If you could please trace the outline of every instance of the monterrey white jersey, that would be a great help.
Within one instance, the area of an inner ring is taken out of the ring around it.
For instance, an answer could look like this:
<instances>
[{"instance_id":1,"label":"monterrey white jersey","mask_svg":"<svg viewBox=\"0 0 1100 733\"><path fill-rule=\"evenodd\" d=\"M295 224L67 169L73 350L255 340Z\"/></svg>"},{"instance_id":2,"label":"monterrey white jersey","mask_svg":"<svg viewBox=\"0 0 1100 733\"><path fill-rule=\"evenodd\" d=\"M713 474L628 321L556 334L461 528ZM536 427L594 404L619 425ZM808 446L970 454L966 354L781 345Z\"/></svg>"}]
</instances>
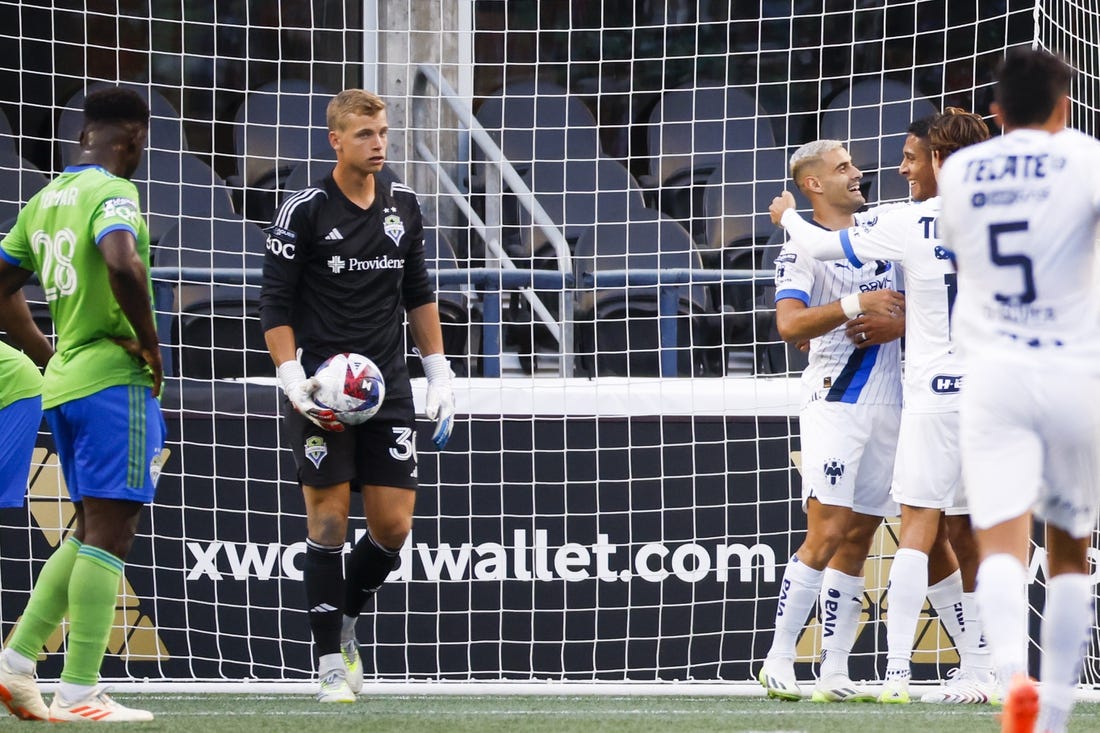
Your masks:
<instances>
[{"instance_id":1,"label":"monterrey white jersey","mask_svg":"<svg viewBox=\"0 0 1100 733\"><path fill-rule=\"evenodd\" d=\"M905 272L906 314L904 376L904 406L908 412L950 412L956 410L963 371L951 339L951 311L956 292L956 273L948 252L940 242L938 228L941 198L935 198L892 210L838 234L845 256L855 265L875 259L888 259L900 263Z\"/></svg>"},{"instance_id":2,"label":"monterrey white jersey","mask_svg":"<svg viewBox=\"0 0 1100 733\"><path fill-rule=\"evenodd\" d=\"M857 350L845 335L845 327L841 326L811 340L808 366L802 376L803 406L819 399L838 402L869 404L900 404L900 345L897 341ZM887 288L896 289L896 268L888 261L873 262L856 267L844 260L822 262L811 257L794 242L788 241L776 261L776 300L794 297L810 307L826 304L856 292Z\"/></svg>"},{"instance_id":3,"label":"monterrey white jersey","mask_svg":"<svg viewBox=\"0 0 1100 733\"><path fill-rule=\"evenodd\" d=\"M945 241L957 259L959 294L955 312L959 349L1032 361L1056 359L1068 367L1100 369L1100 295L1094 270L1097 224L1100 219L1100 142L1071 128L1053 135L1039 130L1021 129L954 153L943 166L940 179Z\"/></svg>"}]
</instances>

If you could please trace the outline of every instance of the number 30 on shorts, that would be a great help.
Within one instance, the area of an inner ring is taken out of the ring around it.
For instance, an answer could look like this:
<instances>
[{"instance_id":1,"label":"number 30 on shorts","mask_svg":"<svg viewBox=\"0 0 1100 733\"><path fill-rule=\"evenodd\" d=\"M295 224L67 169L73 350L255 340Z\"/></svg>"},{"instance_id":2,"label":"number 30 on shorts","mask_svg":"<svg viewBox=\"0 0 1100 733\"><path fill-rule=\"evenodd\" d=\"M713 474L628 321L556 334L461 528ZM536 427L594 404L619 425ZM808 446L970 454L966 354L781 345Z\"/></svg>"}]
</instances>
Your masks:
<instances>
[{"instance_id":1,"label":"number 30 on shorts","mask_svg":"<svg viewBox=\"0 0 1100 733\"><path fill-rule=\"evenodd\" d=\"M415 456L415 445L412 439L413 435L413 429L406 427L393 427L394 439L395 445L389 449L389 454L396 460L406 461Z\"/></svg>"}]
</instances>

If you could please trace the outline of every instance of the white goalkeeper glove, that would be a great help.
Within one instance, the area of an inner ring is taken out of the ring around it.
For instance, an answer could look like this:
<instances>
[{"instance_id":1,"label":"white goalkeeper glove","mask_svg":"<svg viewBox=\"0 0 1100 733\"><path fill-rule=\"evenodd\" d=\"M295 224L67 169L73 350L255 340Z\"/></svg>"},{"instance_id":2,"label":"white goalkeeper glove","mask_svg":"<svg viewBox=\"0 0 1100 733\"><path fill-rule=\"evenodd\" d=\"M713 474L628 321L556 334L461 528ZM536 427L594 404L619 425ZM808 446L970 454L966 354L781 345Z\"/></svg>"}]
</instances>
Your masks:
<instances>
[{"instance_id":1,"label":"white goalkeeper glove","mask_svg":"<svg viewBox=\"0 0 1100 733\"><path fill-rule=\"evenodd\" d=\"M315 377L308 378L299 360L287 360L278 366L277 375L280 385L295 410L322 429L335 432L342 432L345 426L338 421L333 411L317 404L313 399L313 395L320 385Z\"/></svg>"},{"instance_id":2,"label":"white goalkeeper glove","mask_svg":"<svg viewBox=\"0 0 1100 733\"><path fill-rule=\"evenodd\" d=\"M427 381L425 408L425 416L436 423L432 438L437 449L442 450L446 444L452 432L455 408L453 391L451 381L454 376L447 359L440 353L420 357Z\"/></svg>"}]
</instances>

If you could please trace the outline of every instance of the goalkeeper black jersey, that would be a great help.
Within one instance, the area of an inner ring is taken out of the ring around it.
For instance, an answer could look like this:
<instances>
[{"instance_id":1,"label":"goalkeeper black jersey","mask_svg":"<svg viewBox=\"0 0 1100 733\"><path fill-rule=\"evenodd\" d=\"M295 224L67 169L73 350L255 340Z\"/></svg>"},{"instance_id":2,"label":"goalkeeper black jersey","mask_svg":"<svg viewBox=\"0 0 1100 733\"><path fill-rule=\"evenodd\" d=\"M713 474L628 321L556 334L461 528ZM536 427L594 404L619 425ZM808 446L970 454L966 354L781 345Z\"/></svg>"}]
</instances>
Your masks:
<instances>
[{"instance_id":1,"label":"goalkeeper black jersey","mask_svg":"<svg viewBox=\"0 0 1100 733\"><path fill-rule=\"evenodd\" d=\"M404 311L435 301L425 262L422 217L415 192L400 183L376 181L375 201L368 209L361 209L343 194L330 174L311 187L287 196L266 231L268 236L263 271L260 314L263 330L286 325L293 328L304 368L311 375L326 358L340 352L356 352L371 358L384 373L388 399L412 397L404 350Z\"/></svg>"}]
</instances>

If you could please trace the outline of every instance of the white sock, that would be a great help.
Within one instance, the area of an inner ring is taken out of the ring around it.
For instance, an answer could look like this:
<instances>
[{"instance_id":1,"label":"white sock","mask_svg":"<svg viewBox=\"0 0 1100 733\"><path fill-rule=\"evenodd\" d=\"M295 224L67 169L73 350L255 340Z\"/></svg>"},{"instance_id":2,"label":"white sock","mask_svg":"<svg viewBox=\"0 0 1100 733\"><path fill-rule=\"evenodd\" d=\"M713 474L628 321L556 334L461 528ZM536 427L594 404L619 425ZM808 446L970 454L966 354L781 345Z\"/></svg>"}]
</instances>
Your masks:
<instances>
[{"instance_id":1,"label":"white sock","mask_svg":"<svg viewBox=\"0 0 1100 733\"><path fill-rule=\"evenodd\" d=\"M1003 686L1007 687L1016 674L1027 674L1028 613L1028 605L1026 592L1027 572L1023 564L1010 554L1000 553L988 557L979 565L976 594L980 612L998 681Z\"/></svg>"},{"instance_id":2,"label":"white sock","mask_svg":"<svg viewBox=\"0 0 1100 733\"><path fill-rule=\"evenodd\" d=\"M896 553L890 570L887 593L888 608L887 613L887 676L908 673L918 619L928 591L928 554L909 548L901 548Z\"/></svg>"},{"instance_id":3,"label":"white sock","mask_svg":"<svg viewBox=\"0 0 1100 733\"><path fill-rule=\"evenodd\" d=\"M19 674L26 675L35 675L36 662L28 659L15 651L12 647L7 647L0 653L11 670Z\"/></svg>"},{"instance_id":4,"label":"white sock","mask_svg":"<svg viewBox=\"0 0 1100 733\"><path fill-rule=\"evenodd\" d=\"M862 610L865 581L863 577L852 576L827 567L824 571L819 604L822 629L822 644L820 677L824 678L836 674L848 675L848 660L856 637L860 614Z\"/></svg>"},{"instance_id":5,"label":"white sock","mask_svg":"<svg viewBox=\"0 0 1100 733\"><path fill-rule=\"evenodd\" d=\"M993 665L989 648L985 640L984 628L979 611L976 593L972 592L964 592L962 597L964 616L964 628L965 648L960 650L963 668L983 681L991 681L993 677Z\"/></svg>"},{"instance_id":6,"label":"white sock","mask_svg":"<svg viewBox=\"0 0 1100 733\"><path fill-rule=\"evenodd\" d=\"M321 678L326 674L334 669L346 669L342 656L339 652L322 655L318 658L318 674Z\"/></svg>"},{"instance_id":7,"label":"white sock","mask_svg":"<svg viewBox=\"0 0 1100 733\"><path fill-rule=\"evenodd\" d=\"M936 612L940 622L944 629L948 634L962 658L964 654L966 630L964 613L962 575L961 571L957 570L935 584L928 587L927 594L928 601Z\"/></svg>"},{"instance_id":8,"label":"white sock","mask_svg":"<svg viewBox=\"0 0 1100 733\"><path fill-rule=\"evenodd\" d=\"M1040 668L1041 689L1041 718L1036 730L1050 730L1055 722L1067 720L1074 703L1074 694L1079 678L1085 652L1091 633L1093 614L1092 586L1087 575L1081 574L1061 574L1047 581L1047 594L1041 631L1041 647L1043 651ZM1051 716L1050 724L1042 724L1044 714Z\"/></svg>"},{"instance_id":9,"label":"white sock","mask_svg":"<svg viewBox=\"0 0 1100 733\"><path fill-rule=\"evenodd\" d=\"M775 632L772 644L768 654L769 659L793 660L796 655L796 646L798 637L803 628L817 598L822 584L824 572L813 569L801 562L795 554L791 559L783 575L775 621Z\"/></svg>"},{"instance_id":10,"label":"white sock","mask_svg":"<svg viewBox=\"0 0 1100 733\"><path fill-rule=\"evenodd\" d=\"M71 703L83 700L89 696L96 689L96 685L83 685L61 681L58 687L58 691L64 701Z\"/></svg>"}]
</instances>

